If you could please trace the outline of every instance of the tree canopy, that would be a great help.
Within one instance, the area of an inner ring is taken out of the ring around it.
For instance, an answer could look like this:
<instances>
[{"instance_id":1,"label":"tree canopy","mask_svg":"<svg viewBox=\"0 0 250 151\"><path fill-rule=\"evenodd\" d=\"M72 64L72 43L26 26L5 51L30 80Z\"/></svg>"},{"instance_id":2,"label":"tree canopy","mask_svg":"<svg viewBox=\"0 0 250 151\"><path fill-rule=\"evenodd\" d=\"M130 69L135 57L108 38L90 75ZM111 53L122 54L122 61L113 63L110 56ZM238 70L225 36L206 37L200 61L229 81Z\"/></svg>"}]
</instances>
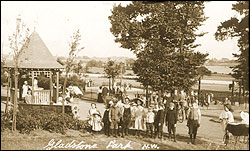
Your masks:
<instances>
[{"instance_id":1,"label":"tree canopy","mask_svg":"<svg viewBox=\"0 0 250 151\"><path fill-rule=\"evenodd\" d=\"M195 32L206 18L203 11L204 7L204 1L194 1L190 2L184 1L149 2L148 2L134 1L131 3L124 7L120 5L114 7L112 11L112 15L108 17L112 25L110 31L115 37L115 42L120 43L122 48L128 49L132 51L137 55L137 59L134 64L133 70L139 77L138 81L142 83L145 86L150 86L154 89L159 90L188 89L195 83L196 83L195 78L200 73L196 71L206 60L207 54L202 54L193 50L199 45L194 43L197 36L203 36L205 33L196 34Z\"/></svg>"},{"instance_id":2,"label":"tree canopy","mask_svg":"<svg viewBox=\"0 0 250 151\"><path fill-rule=\"evenodd\" d=\"M247 1L240 1L235 4L234 3L232 9L236 11L237 13L241 15L242 16L238 18L235 16L230 19L223 22L218 26L215 35L216 40L224 41L225 40L229 38L232 38L237 37L238 39L238 45L240 53L241 54L233 54L237 59L238 65L235 66L231 68L233 68L233 72L232 76L237 79L244 80L243 84L246 89L249 90L249 2Z\"/></svg>"},{"instance_id":3,"label":"tree canopy","mask_svg":"<svg viewBox=\"0 0 250 151\"><path fill-rule=\"evenodd\" d=\"M105 64L104 69L104 71L109 77L113 79L119 75L120 73L120 65L115 62L116 61L110 60Z\"/></svg>"}]
</instances>

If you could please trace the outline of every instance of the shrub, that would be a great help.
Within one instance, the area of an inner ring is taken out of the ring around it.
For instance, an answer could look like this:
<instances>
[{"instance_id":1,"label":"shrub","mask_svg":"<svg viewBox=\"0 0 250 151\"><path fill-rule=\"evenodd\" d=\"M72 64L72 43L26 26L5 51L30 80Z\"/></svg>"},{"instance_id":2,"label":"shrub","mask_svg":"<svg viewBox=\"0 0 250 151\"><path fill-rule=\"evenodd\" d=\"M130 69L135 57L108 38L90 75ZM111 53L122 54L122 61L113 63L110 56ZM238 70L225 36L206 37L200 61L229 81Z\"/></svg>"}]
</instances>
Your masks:
<instances>
[{"instance_id":1,"label":"shrub","mask_svg":"<svg viewBox=\"0 0 250 151\"><path fill-rule=\"evenodd\" d=\"M69 114L57 113L53 111L49 111L43 110L42 109L38 110L30 109L32 110L21 110L17 115L17 130L20 130L20 133L29 133L34 130L37 129L41 129L49 131L49 132L53 132L65 134L65 133L67 129L82 130L86 130L90 127L87 122L78 120L78 119L73 118L73 114Z\"/></svg>"},{"instance_id":2,"label":"shrub","mask_svg":"<svg viewBox=\"0 0 250 151\"><path fill-rule=\"evenodd\" d=\"M7 76L5 74L1 74L1 85L3 85L3 83L7 83L8 81Z\"/></svg>"},{"instance_id":3,"label":"shrub","mask_svg":"<svg viewBox=\"0 0 250 151\"><path fill-rule=\"evenodd\" d=\"M5 130L6 129L11 129L11 126L12 114L13 116L12 111L11 111L7 113L1 112L1 132Z\"/></svg>"}]
</instances>

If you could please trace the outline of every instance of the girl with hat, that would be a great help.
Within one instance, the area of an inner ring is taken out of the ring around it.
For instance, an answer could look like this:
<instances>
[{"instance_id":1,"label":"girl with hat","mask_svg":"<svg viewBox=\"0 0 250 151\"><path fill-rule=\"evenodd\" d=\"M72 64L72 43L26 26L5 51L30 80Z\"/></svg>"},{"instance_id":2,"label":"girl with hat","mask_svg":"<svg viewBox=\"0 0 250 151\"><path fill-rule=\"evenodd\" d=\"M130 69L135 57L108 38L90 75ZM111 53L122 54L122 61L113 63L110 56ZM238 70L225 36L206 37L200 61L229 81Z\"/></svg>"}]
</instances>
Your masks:
<instances>
[{"instance_id":1,"label":"girl with hat","mask_svg":"<svg viewBox=\"0 0 250 151\"><path fill-rule=\"evenodd\" d=\"M219 117L220 122L221 120L221 124L223 131L225 131L226 125L227 123L231 123L234 122L234 118L232 113L233 111L233 109L232 109L230 104L224 104L224 109L221 113Z\"/></svg>"},{"instance_id":2,"label":"girl with hat","mask_svg":"<svg viewBox=\"0 0 250 151\"><path fill-rule=\"evenodd\" d=\"M136 135L140 137L141 132L144 128L144 123L143 119L144 113L144 108L142 106L143 101L139 99L137 99L137 108L135 114L136 115L135 119L135 123Z\"/></svg>"},{"instance_id":3,"label":"girl with hat","mask_svg":"<svg viewBox=\"0 0 250 151\"><path fill-rule=\"evenodd\" d=\"M101 114L99 110L97 110L96 105L95 103L91 103L91 109L89 111L89 119L88 123L90 124L93 131L94 132L101 131L102 127L102 119Z\"/></svg>"}]
</instances>

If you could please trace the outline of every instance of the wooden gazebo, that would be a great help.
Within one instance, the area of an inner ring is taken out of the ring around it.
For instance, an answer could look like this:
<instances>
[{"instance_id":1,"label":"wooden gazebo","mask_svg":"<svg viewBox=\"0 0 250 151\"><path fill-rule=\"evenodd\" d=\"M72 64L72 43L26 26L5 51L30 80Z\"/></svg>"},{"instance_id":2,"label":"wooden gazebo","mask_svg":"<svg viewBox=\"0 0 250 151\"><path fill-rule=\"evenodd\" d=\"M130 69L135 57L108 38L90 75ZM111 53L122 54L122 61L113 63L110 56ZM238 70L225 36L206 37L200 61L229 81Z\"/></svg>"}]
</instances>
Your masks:
<instances>
[{"instance_id":1,"label":"wooden gazebo","mask_svg":"<svg viewBox=\"0 0 250 151\"><path fill-rule=\"evenodd\" d=\"M52 98L53 94L57 96L53 96L55 97L54 103L57 103L59 95L59 74L60 70L64 68L62 65L57 62L55 57L53 56L49 50L36 31L35 31L29 36L29 41L26 47L22 49L19 55L18 69L19 75L19 85L18 83L19 91L19 99L21 99L22 95L21 91L22 89L22 83L23 85L22 77L25 75L32 79L32 100L30 104L48 105L52 105L53 104ZM39 75L43 72L46 76L50 78L50 88L49 90L37 89L34 88L34 78ZM14 72L14 63L15 62L11 61L6 63L4 67L7 68L10 75ZM56 75L56 93L53 93L52 78L53 75Z\"/></svg>"}]
</instances>

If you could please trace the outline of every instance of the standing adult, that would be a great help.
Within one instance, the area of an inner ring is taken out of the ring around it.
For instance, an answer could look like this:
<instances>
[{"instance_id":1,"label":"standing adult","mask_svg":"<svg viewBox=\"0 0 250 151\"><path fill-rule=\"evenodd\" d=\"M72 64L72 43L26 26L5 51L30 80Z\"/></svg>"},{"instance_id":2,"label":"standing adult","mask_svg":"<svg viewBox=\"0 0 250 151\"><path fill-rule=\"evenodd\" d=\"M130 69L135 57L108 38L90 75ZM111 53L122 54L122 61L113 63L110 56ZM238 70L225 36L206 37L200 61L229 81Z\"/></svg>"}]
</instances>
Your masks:
<instances>
[{"instance_id":1,"label":"standing adult","mask_svg":"<svg viewBox=\"0 0 250 151\"><path fill-rule=\"evenodd\" d=\"M224 109L221 113L219 117L220 122L221 120L221 125L224 132L225 130L226 126L229 122L230 123L234 122L234 118L232 113L233 111L233 109L232 109L230 104L224 104Z\"/></svg>"},{"instance_id":2,"label":"standing adult","mask_svg":"<svg viewBox=\"0 0 250 151\"><path fill-rule=\"evenodd\" d=\"M198 102L193 100L192 105L189 110L189 114L187 123L188 129L189 127L190 142L187 142L189 143L191 142L192 144L196 144L196 139L197 131L200 126L201 118L201 112L198 106Z\"/></svg>"},{"instance_id":3,"label":"standing adult","mask_svg":"<svg viewBox=\"0 0 250 151\"><path fill-rule=\"evenodd\" d=\"M173 132L174 143L175 141L176 143L176 128L177 118L177 114L176 110L174 110L175 105L173 104L175 103L170 103L169 109L166 112L166 117L165 119L166 125L168 128L169 135L169 139L171 139L171 136Z\"/></svg>"},{"instance_id":4,"label":"standing adult","mask_svg":"<svg viewBox=\"0 0 250 151\"><path fill-rule=\"evenodd\" d=\"M108 88L104 86L102 90L102 98L105 104L107 105L108 104L107 99L108 92Z\"/></svg>"},{"instance_id":5,"label":"standing adult","mask_svg":"<svg viewBox=\"0 0 250 151\"><path fill-rule=\"evenodd\" d=\"M25 100L25 98L28 93L29 86L27 81L24 81L24 83L22 89L23 89L22 94L22 100Z\"/></svg>"},{"instance_id":6,"label":"standing adult","mask_svg":"<svg viewBox=\"0 0 250 151\"><path fill-rule=\"evenodd\" d=\"M102 95L102 86L100 86L98 90L98 95L97 102L102 103L103 102Z\"/></svg>"}]
</instances>

